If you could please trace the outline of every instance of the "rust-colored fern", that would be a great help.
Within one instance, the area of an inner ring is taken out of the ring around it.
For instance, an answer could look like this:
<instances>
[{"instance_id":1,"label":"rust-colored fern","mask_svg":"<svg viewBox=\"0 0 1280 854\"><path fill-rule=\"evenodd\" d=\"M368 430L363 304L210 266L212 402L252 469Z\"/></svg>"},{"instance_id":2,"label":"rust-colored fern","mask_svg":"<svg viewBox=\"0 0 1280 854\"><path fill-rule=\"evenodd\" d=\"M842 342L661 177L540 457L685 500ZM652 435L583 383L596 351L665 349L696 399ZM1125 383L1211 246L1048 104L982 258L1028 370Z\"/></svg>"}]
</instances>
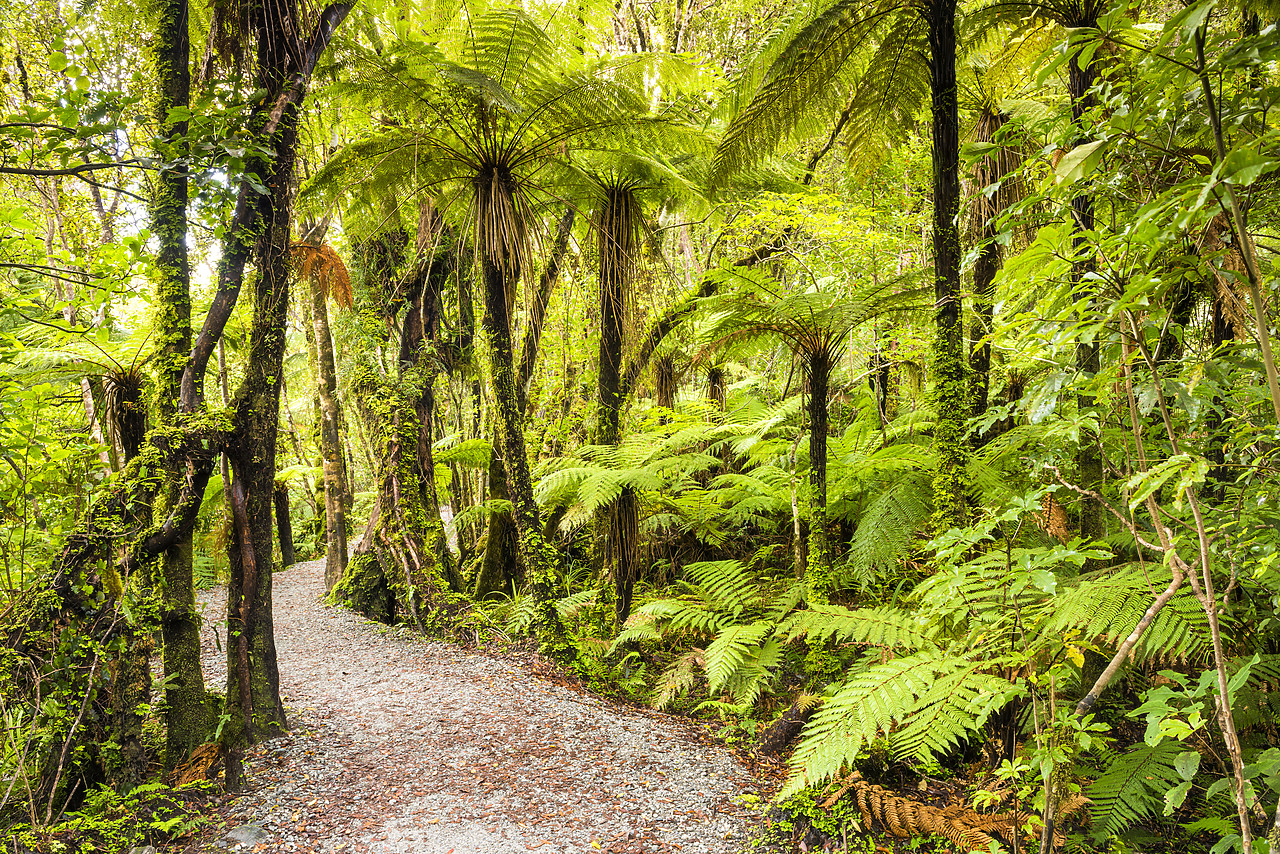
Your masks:
<instances>
[{"instance_id":1,"label":"rust-colored fern","mask_svg":"<svg viewBox=\"0 0 1280 854\"><path fill-rule=\"evenodd\" d=\"M880 786L866 782L856 771L846 778L841 784L821 805L828 809L850 791L866 826L878 826L894 837L905 838L923 834L935 834L946 838L962 850L987 852L991 842L1008 841L1018 834L1032 817L1023 811L982 814L961 805L936 807L901 796ZM1070 803L1064 802L1060 809L1061 816L1077 811L1086 800L1078 797Z\"/></svg>"},{"instance_id":2,"label":"rust-colored fern","mask_svg":"<svg viewBox=\"0 0 1280 854\"><path fill-rule=\"evenodd\" d=\"M341 308L352 311L354 304L353 294L349 272L337 252L329 245L295 241L292 247L293 262L299 278L310 280L318 286L325 297L330 298Z\"/></svg>"}]
</instances>

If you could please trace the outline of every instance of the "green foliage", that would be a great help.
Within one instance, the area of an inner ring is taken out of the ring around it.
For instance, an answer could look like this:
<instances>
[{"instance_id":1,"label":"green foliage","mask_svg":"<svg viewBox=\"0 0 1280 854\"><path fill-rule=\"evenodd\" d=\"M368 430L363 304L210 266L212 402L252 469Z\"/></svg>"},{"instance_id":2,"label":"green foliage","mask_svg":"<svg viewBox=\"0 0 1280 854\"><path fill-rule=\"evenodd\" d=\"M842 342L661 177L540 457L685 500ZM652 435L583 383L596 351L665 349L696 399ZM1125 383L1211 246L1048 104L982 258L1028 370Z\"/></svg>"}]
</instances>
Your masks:
<instances>
[{"instance_id":1,"label":"green foliage","mask_svg":"<svg viewBox=\"0 0 1280 854\"><path fill-rule=\"evenodd\" d=\"M1087 789L1095 833L1100 836L1115 834L1158 813L1163 808L1165 792L1175 786L1182 778L1174 765L1181 749L1176 742L1166 742L1154 747L1145 744L1112 756L1105 770Z\"/></svg>"}]
</instances>

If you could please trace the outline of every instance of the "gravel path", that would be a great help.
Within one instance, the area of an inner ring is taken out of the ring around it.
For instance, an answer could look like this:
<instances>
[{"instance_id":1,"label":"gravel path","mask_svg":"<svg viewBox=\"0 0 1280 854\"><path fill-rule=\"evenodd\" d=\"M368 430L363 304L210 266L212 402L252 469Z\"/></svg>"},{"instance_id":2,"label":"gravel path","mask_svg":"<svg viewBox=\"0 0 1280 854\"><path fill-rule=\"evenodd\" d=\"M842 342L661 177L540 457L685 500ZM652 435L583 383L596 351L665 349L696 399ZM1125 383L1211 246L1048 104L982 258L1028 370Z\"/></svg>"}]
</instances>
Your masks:
<instances>
[{"instance_id":1,"label":"gravel path","mask_svg":"<svg viewBox=\"0 0 1280 854\"><path fill-rule=\"evenodd\" d=\"M503 854L507 852L690 852L726 854L743 851L755 817L733 799L754 788L751 776L728 751L702 741L692 726L667 716L614 706L543 679L514 664L369 623L346 609L322 605L323 560L299 564L276 576L273 600L282 689L292 734L254 748L247 757L249 790L220 809L227 826L205 835L198 849L439 854ZM216 650L215 632L225 648L224 592L211 590L205 603L205 672L215 681L225 672L225 657Z\"/></svg>"}]
</instances>

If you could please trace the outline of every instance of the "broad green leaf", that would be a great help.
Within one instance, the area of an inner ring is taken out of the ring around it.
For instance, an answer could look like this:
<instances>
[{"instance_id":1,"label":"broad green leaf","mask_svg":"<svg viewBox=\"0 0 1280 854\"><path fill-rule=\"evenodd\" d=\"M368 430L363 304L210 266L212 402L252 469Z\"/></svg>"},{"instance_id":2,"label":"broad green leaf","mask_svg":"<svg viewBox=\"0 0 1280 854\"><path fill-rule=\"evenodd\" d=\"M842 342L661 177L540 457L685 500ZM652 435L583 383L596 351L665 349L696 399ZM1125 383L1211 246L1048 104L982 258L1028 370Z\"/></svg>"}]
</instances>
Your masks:
<instances>
[{"instance_id":1,"label":"broad green leaf","mask_svg":"<svg viewBox=\"0 0 1280 854\"><path fill-rule=\"evenodd\" d=\"M1108 140L1103 139L1081 144L1065 155L1058 164L1055 170L1056 181L1061 184L1070 184L1085 178L1094 171L1102 160Z\"/></svg>"}]
</instances>

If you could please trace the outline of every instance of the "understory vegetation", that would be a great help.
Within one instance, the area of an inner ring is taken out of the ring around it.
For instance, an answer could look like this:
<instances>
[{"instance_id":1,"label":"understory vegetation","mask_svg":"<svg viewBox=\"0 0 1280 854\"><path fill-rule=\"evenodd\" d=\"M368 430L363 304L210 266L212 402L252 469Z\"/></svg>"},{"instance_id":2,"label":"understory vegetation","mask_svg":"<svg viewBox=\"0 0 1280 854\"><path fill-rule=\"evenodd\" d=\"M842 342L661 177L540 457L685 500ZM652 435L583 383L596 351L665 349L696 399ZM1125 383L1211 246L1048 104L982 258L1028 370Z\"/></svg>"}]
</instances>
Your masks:
<instances>
[{"instance_id":1,"label":"understory vegetation","mask_svg":"<svg viewBox=\"0 0 1280 854\"><path fill-rule=\"evenodd\" d=\"M1 3L0 67L0 819L20 850L124 850L188 837L211 787L240 788L245 747L285 731L271 616L272 573L323 556L331 603L465 645L530 641L597 692L700 719L782 779L760 844L847 850L1280 852L1280 381L1272 348L1280 241L1280 35L1275 4L835 0L790 7L762 0L728 2L300 4L297 0ZM226 675L202 673L196 589L226 583Z\"/></svg>"}]
</instances>

